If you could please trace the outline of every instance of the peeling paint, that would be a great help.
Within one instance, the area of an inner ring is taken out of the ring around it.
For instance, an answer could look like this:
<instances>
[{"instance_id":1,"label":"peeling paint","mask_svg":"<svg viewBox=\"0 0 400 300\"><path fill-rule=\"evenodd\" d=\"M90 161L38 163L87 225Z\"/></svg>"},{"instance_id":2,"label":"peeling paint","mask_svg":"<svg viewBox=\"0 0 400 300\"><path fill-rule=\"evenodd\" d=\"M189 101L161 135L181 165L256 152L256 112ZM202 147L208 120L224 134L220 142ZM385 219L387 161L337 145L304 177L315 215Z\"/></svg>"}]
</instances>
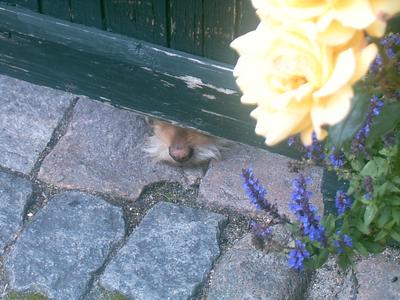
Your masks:
<instances>
[{"instance_id":1,"label":"peeling paint","mask_svg":"<svg viewBox=\"0 0 400 300\"><path fill-rule=\"evenodd\" d=\"M197 63L201 65L204 65L219 69L224 70L229 72L233 72L233 68L212 64L202 61L198 59L187 57L174 53L166 51L160 49L155 47L151 47L152 50L162 53L168 56L175 57L183 58L189 60L189 61Z\"/></svg>"},{"instance_id":2,"label":"peeling paint","mask_svg":"<svg viewBox=\"0 0 400 300\"><path fill-rule=\"evenodd\" d=\"M165 80L161 80L163 79L159 80L162 82L164 86L169 87L175 87L175 84L169 82Z\"/></svg>"},{"instance_id":3,"label":"peeling paint","mask_svg":"<svg viewBox=\"0 0 400 300\"><path fill-rule=\"evenodd\" d=\"M166 73L162 73L163 75L174 78L184 81L188 88L193 89L201 88L206 87L217 91L218 92L223 93L229 95L238 93L236 91L224 88L221 88L208 83L203 83L202 79L192 76L187 75L185 76L177 76Z\"/></svg>"},{"instance_id":4,"label":"peeling paint","mask_svg":"<svg viewBox=\"0 0 400 300\"><path fill-rule=\"evenodd\" d=\"M229 95L234 94L237 92L236 91L224 88L217 87L211 84L205 83L199 78L191 76L179 76L175 78L185 81L185 82L188 87L193 89L196 88L209 87L207 88L213 89L221 93L222 93Z\"/></svg>"},{"instance_id":5,"label":"peeling paint","mask_svg":"<svg viewBox=\"0 0 400 300\"><path fill-rule=\"evenodd\" d=\"M151 71L149 72L154 71L150 68L146 67L142 67L140 68L147 71Z\"/></svg>"},{"instance_id":6,"label":"peeling paint","mask_svg":"<svg viewBox=\"0 0 400 300\"><path fill-rule=\"evenodd\" d=\"M215 100L216 98L216 96L207 94L203 94L203 98L204 97L210 100Z\"/></svg>"},{"instance_id":7,"label":"peeling paint","mask_svg":"<svg viewBox=\"0 0 400 300\"><path fill-rule=\"evenodd\" d=\"M207 110L203 109L201 109L202 112L213 115L223 118L229 119L237 122L242 122L241 120L231 117L221 114Z\"/></svg>"},{"instance_id":8,"label":"peeling paint","mask_svg":"<svg viewBox=\"0 0 400 300\"><path fill-rule=\"evenodd\" d=\"M233 73L233 68L226 67L213 64L210 64L200 60L199 59L191 58L186 57L186 59L190 60L190 61L198 63L198 64L210 66L215 68L231 72Z\"/></svg>"},{"instance_id":9,"label":"peeling paint","mask_svg":"<svg viewBox=\"0 0 400 300\"><path fill-rule=\"evenodd\" d=\"M162 50L158 48L152 47L151 48L151 49L157 52L160 52L165 54L169 56L178 57L183 57L177 54Z\"/></svg>"},{"instance_id":10,"label":"peeling paint","mask_svg":"<svg viewBox=\"0 0 400 300\"><path fill-rule=\"evenodd\" d=\"M29 70L24 69L16 66L10 65L8 66L13 69L23 71L21 72L29 73Z\"/></svg>"},{"instance_id":11,"label":"peeling paint","mask_svg":"<svg viewBox=\"0 0 400 300\"><path fill-rule=\"evenodd\" d=\"M111 103L112 100L108 98L100 96L99 98L106 101L110 101Z\"/></svg>"}]
</instances>

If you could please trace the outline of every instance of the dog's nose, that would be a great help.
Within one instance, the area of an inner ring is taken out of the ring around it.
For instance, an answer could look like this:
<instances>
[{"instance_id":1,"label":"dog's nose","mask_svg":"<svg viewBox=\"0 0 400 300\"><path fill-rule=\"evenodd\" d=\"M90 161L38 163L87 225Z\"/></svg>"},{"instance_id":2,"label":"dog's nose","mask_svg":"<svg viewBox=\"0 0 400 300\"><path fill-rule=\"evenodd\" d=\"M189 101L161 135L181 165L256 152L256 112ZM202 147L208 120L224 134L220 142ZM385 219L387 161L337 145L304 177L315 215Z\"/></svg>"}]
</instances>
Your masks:
<instances>
[{"instance_id":1,"label":"dog's nose","mask_svg":"<svg viewBox=\"0 0 400 300\"><path fill-rule=\"evenodd\" d=\"M193 155L193 150L191 147L182 145L173 145L169 147L169 155L177 162L183 163L190 159Z\"/></svg>"}]
</instances>

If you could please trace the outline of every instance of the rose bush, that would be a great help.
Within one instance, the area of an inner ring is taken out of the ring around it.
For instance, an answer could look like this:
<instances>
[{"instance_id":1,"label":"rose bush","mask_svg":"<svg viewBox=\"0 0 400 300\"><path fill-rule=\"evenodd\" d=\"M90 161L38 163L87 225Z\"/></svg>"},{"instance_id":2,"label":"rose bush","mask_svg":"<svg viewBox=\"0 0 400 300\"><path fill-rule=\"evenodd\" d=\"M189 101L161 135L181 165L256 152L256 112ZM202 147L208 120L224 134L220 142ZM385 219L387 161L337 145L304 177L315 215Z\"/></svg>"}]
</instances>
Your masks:
<instances>
[{"instance_id":1,"label":"rose bush","mask_svg":"<svg viewBox=\"0 0 400 300\"><path fill-rule=\"evenodd\" d=\"M365 30L370 35L376 37L382 37L385 31L387 20L400 10L400 1L396 0L339 0L337 1L325 0L316 1L312 0L253 0L253 4L262 20L276 19L283 23L287 22L310 21L314 23L318 34L318 39L322 42L331 45L336 45L344 43L351 39L359 30Z\"/></svg>"},{"instance_id":2,"label":"rose bush","mask_svg":"<svg viewBox=\"0 0 400 300\"><path fill-rule=\"evenodd\" d=\"M314 130L319 140L326 137L327 132L322 126L327 125L333 125L339 122L348 114L353 93L352 85L364 75L377 52L377 47L373 44L367 45L366 41L362 32L358 33L344 45L333 47L319 43L316 37L315 27L312 23L304 22L293 25L278 26L279 23L262 21L256 30L238 38L230 45L239 52L240 56L234 70L234 75L238 77L237 83L243 92L242 102L248 104L254 104L258 106L251 114L257 121L256 133L265 136L267 145L274 145L291 136L300 133L303 142L307 145L311 144L311 135Z\"/></svg>"},{"instance_id":3,"label":"rose bush","mask_svg":"<svg viewBox=\"0 0 400 300\"><path fill-rule=\"evenodd\" d=\"M273 145L289 137L288 143L304 151L306 159L302 161L315 163L337 173L343 184L334 197L325 203L329 213L318 212L312 201L312 193L307 189L311 179L300 175L293 183L292 200L288 206L297 218L291 225L295 237L289 251L289 266L298 270L321 267L330 255L336 255L340 266L344 268L352 264L352 256L380 252L395 242L400 243L400 16L387 26L387 18L400 10L400 1L394 0L315 1L253 0L261 21L256 30L236 39L232 44L240 56L234 70L237 82L243 93L242 103L258 105L250 114L257 119L256 133L265 136L267 145ZM263 188L250 169L242 172L245 189L255 206L270 213L276 222L287 222L266 198L268 186ZM258 243L268 241L273 233L269 224L259 224L253 220L251 227ZM381 37L386 27L391 31Z\"/></svg>"}]
</instances>

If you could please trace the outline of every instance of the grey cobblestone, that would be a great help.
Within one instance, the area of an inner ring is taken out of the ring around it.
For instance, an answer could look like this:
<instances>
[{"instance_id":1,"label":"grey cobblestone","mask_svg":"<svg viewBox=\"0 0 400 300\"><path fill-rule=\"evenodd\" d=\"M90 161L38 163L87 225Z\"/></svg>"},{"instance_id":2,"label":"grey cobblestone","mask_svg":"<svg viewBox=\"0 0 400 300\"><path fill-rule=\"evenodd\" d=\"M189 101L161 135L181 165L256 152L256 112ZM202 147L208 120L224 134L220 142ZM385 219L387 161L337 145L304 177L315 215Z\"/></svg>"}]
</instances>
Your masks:
<instances>
[{"instance_id":1,"label":"grey cobblestone","mask_svg":"<svg viewBox=\"0 0 400 300\"><path fill-rule=\"evenodd\" d=\"M112 248L124 235L124 223L121 210L107 203L101 198L78 192L64 192L51 199L47 206L37 213L23 232L6 258L5 265L12 291L24 292L28 291L41 293L52 299L79 299L84 293L91 278L91 274L101 266Z\"/></svg>"},{"instance_id":2,"label":"grey cobblestone","mask_svg":"<svg viewBox=\"0 0 400 300\"><path fill-rule=\"evenodd\" d=\"M0 254L2 254L5 246L10 240L13 235L22 224L23 220L23 215L24 209L32 193L32 185L29 181L1 172L0 173L0 248Z\"/></svg>"},{"instance_id":3,"label":"grey cobblestone","mask_svg":"<svg viewBox=\"0 0 400 300\"><path fill-rule=\"evenodd\" d=\"M383 254L372 255L367 259L361 260L356 266L356 276L358 284L358 289L357 300L373 300L377 299L394 300L400 299L400 254L398 250L391 249L387 249Z\"/></svg>"},{"instance_id":4,"label":"grey cobblestone","mask_svg":"<svg viewBox=\"0 0 400 300\"><path fill-rule=\"evenodd\" d=\"M12 78L6 76L0 75L0 108L0 165L25 174L29 174L37 160L49 141L55 128L73 99L73 95L45 87L34 85Z\"/></svg>"},{"instance_id":5,"label":"grey cobblestone","mask_svg":"<svg viewBox=\"0 0 400 300\"><path fill-rule=\"evenodd\" d=\"M287 255L280 248L280 251L271 251L259 250L254 247L251 241L251 235L247 234L226 253L221 258L216 265L212 277L207 299L212 300L266 299L270 300L277 299L302 299L307 286L307 277L306 273L299 273L288 268ZM281 242L285 243L285 238Z\"/></svg>"},{"instance_id":6,"label":"grey cobblestone","mask_svg":"<svg viewBox=\"0 0 400 300\"><path fill-rule=\"evenodd\" d=\"M198 292L220 251L218 245L219 227L224 220L224 216L172 204L161 202L151 209L134 232L127 243L107 267L101 279L101 285L110 290L119 292L135 299L190 299Z\"/></svg>"},{"instance_id":7,"label":"grey cobblestone","mask_svg":"<svg viewBox=\"0 0 400 300\"><path fill-rule=\"evenodd\" d=\"M131 112L86 99L80 99L76 106L73 119L66 133L43 162L39 174L40 179L60 187L99 191L105 193L111 193L118 196L136 199L146 185L159 181L174 181L189 185L202 175L202 169L184 169L163 164L154 164L142 151L144 142L149 133L149 129L143 118Z\"/></svg>"},{"instance_id":8,"label":"grey cobblestone","mask_svg":"<svg viewBox=\"0 0 400 300\"><path fill-rule=\"evenodd\" d=\"M342 272L332 258L326 265L324 265L321 269L317 270L311 281L308 292L307 300L317 300L321 299L332 300L345 300L349 299L366 300L374 300L378 299L387 300L394 300L400 299L400 251L392 248L387 248L383 253L377 254L373 254L368 257L359 258L354 265L354 273L350 269L346 272Z\"/></svg>"},{"instance_id":9,"label":"grey cobblestone","mask_svg":"<svg viewBox=\"0 0 400 300\"><path fill-rule=\"evenodd\" d=\"M293 216L288 209L288 205L291 200L292 180L299 175L296 173L290 173L288 167L289 159L283 156L252 147L238 144L233 144L228 151L223 152L223 160L212 163L201 183L199 194L199 200L211 207L229 208L240 213L255 213L255 207L251 205L247 196L242 186L242 179L240 175L243 168L251 167L262 185L267 189L267 199L272 203L276 204L280 213L292 218ZM323 211L322 195L320 190L322 175L322 168L316 167L308 167L304 170L304 174L312 178L313 182L310 188L313 193L311 202L317 206L321 215Z\"/></svg>"},{"instance_id":10,"label":"grey cobblestone","mask_svg":"<svg viewBox=\"0 0 400 300\"><path fill-rule=\"evenodd\" d=\"M249 233L232 245L234 239L228 244L219 242L219 229L226 220L224 216L203 209L218 210L230 216L234 213L251 215L255 212L243 190L240 174L242 168L251 167L268 191L267 198L277 205L281 213L291 216L287 210L291 195L291 182L298 174L288 171L288 158L252 147L236 144L224 152L222 162L212 162L205 176L201 169L184 169L153 163L141 150L150 130L141 116L84 98L72 106L74 95L38 86L0 75L0 166L8 169L0 173L0 298L27 292L40 293L52 299L120 299L122 294L131 299L196 299L203 295L205 299L269 299L347 300L400 299L400 250L394 249L356 261L354 272L341 273L332 259L310 278L287 268L287 250L289 231L277 230L274 240L262 251L253 246ZM191 201L168 200L204 208L200 210L163 202L156 204L140 222L148 206L171 196L145 190L155 199L142 203L134 202L145 186L162 181L175 181L174 189L193 182L202 177L198 200L195 192L189 197ZM124 207L128 227L124 222L121 209L106 202L103 198L76 191L61 192L49 200L45 194L38 205L34 216L23 224L23 214L29 200L36 197L37 190L50 194L68 189L77 189L110 194L112 200ZM303 173L313 178L311 201L322 211L322 196L320 190L322 169L308 166ZM46 147L61 125L63 135L53 143L56 147ZM134 231L121 249L117 251L127 228ZM12 175L13 171L28 174L31 181ZM302 293L309 284L307 296ZM224 247L220 257L221 243Z\"/></svg>"}]
</instances>

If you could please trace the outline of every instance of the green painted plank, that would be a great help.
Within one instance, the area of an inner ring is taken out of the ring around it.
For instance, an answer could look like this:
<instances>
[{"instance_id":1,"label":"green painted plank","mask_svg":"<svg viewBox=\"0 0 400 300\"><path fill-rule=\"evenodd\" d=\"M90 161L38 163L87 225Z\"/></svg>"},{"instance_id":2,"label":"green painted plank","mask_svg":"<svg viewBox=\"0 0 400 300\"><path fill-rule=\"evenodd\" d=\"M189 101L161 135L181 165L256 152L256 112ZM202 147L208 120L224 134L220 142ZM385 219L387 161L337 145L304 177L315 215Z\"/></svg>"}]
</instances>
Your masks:
<instances>
[{"instance_id":1,"label":"green painted plank","mask_svg":"<svg viewBox=\"0 0 400 300\"><path fill-rule=\"evenodd\" d=\"M71 13L69 4L69 0L41 0L41 3L42 13L48 15L62 19L70 21L71 19Z\"/></svg>"},{"instance_id":2,"label":"green painted plank","mask_svg":"<svg viewBox=\"0 0 400 300\"><path fill-rule=\"evenodd\" d=\"M167 45L166 16L166 0L104 0L105 8L105 16L107 23L107 30L117 33L133 37L150 42L165 46Z\"/></svg>"},{"instance_id":3,"label":"green painted plank","mask_svg":"<svg viewBox=\"0 0 400 300\"><path fill-rule=\"evenodd\" d=\"M5 1L1 1L9 4L21 6L27 8L28 8L34 11L38 11L38 0L7 0Z\"/></svg>"},{"instance_id":4,"label":"green painted plank","mask_svg":"<svg viewBox=\"0 0 400 300\"><path fill-rule=\"evenodd\" d=\"M101 0L71 0L71 13L72 21L78 23L99 28L103 28L103 23L101 9Z\"/></svg>"},{"instance_id":5,"label":"green painted plank","mask_svg":"<svg viewBox=\"0 0 400 300\"><path fill-rule=\"evenodd\" d=\"M203 10L202 1L198 0L169 0L169 12L170 44L171 48L190 53L198 55L203 55Z\"/></svg>"},{"instance_id":6,"label":"green painted plank","mask_svg":"<svg viewBox=\"0 0 400 300\"><path fill-rule=\"evenodd\" d=\"M237 0L238 2L238 10L237 25L236 23L237 29L237 36L242 35L250 31L255 30L258 24L259 24L259 20L258 16L257 16L254 8L251 3L251 0Z\"/></svg>"},{"instance_id":7,"label":"green painted plank","mask_svg":"<svg viewBox=\"0 0 400 300\"><path fill-rule=\"evenodd\" d=\"M236 55L233 49L231 49L229 45L234 38L235 30L236 7L237 0L227 0L223 1L217 0L204 0L204 56L216 60L227 63L233 63L236 59Z\"/></svg>"},{"instance_id":8,"label":"green painted plank","mask_svg":"<svg viewBox=\"0 0 400 300\"><path fill-rule=\"evenodd\" d=\"M212 134L245 143L263 147L263 139L254 135L254 121L249 116L250 107L240 105L240 95L234 82L231 66L165 48L78 24L67 22L13 7L0 4L0 69L0 73L8 75L35 83L88 96L94 99L110 102L114 105L141 112L148 115L174 121L187 127L193 127ZM290 156L297 155L284 143L279 147L270 148L271 151Z\"/></svg>"}]
</instances>

